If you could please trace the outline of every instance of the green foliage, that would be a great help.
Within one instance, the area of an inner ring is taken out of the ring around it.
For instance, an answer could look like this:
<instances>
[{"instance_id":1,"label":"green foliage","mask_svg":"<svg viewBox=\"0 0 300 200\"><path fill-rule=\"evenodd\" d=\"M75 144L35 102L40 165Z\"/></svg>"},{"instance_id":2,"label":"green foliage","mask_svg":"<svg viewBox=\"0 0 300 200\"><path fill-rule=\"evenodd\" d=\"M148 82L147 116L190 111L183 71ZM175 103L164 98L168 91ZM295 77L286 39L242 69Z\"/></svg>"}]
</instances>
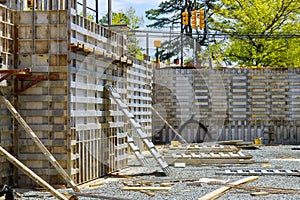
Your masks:
<instances>
[{"instance_id":1,"label":"green foliage","mask_svg":"<svg viewBox=\"0 0 300 200\"><path fill-rule=\"evenodd\" d=\"M146 26L153 28L158 28L158 29L166 27L181 27L181 15L182 11L187 11L189 12L193 10L204 9L203 1L198 1L176 0L170 0L166 1L163 1L160 3L158 8L146 11L146 17L154 23ZM190 38L194 34L193 38L195 38L197 42L200 46L207 46L206 41L206 35L202 34L207 30L202 31L198 30L193 30L190 25L182 27L182 33L184 33L184 40L185 48L191 48L190 44L194 45L193 42L187 41L189 36ZM173 47L171 47L172 51L165 51L161 50L159 53L162 60L167 60L171 58L169 57L175 56L180 54L181 38L180 37L173 39ZM208 7L207 5L207 12L215 5L216 0L207 0ZM162 46L169 46L168 42L164 42ZM179 47L175 45L180 45Z\"/></svg>"},{"instance_id":2,"label":"green foliage","mask_svg":"<svg viewBox=\"0 0 300 200\"><path fill-rule=\"evenodd\" d=\"M144 22L144 21L143 17L139 17L135 15L136 13L135 9L132 7L129 8L129 9L124 12L125 11L121 10L117 13L113 12L112 15L112 25L127 25L131 28L129 29L136 29L140 27ZM108 23L108 15L106 14L103 18L99 20L99 23L103 25L107 25Z\"/></svg>"},{"instance_id":3,"label":"green foliage","mask_svg":"<svg viewBox=\"0 0 300 200\"><path fill-rule=\"evenodd\" d=\"M215 30L227 34L231 37L225 41L218 41L213 48L213 54L217 59L222 60L230 64L233 63L244 66L261 66L284 67L291 67L300 66L299 57L300 52L299 46L300 38L290 36L300 33L299 15L300 13L300 2L297 0L270 0L221 0L219 5L215 8L213 18L211 21Z\"/></svg>"},{"instance_id":4,"label":"green foliage","mask_svg":"<svg viewBox=\"0 0 300 200\"><path fill-rule=\"evenodd\" d=\"M94 21L94 17L91 13L87 13L87 14L86 18L91 21ZM80 12L79 15L82 16L83 16L83 12Z\"/></svg>"},{"instance_id":5,"label":"green foliage","mask_svg":"<svg viewBox=\"0 0 300 200\"><path fill-rule=\"evenodd\" d=\"M224 39L210 37L211 51L211 56L216 63L224 63L232 65L251 66L293 67L300 67L300 40L299 36L300 32L300 0L222 0L218 1L212 0L206 0L207 6L206 12L210 33L225 34ZM182 0L170 0L161 2L158 8L146 11L146 17L154 22L147 27L159 28L171 26L180 26L182 9L189 11L204 7L202 3L194 3L194 1ZM197 41L202 46L207 46L207 38L198 36ZM183 31L187 35L191 35L191 30L189 26ZM174 47L174 55L179 54ZM203 33L206 33L206 28ZM292 35L298 35L297 37Z\"/></svg>"},{"instance_id":6,"label":"green foliage","mask_svg":"<svg viewBox=\"0 0 300 200\"><path fill-rule=\"evenodd\" d=\"M139 17L135 15L135 11L136 12L134 8L130 7L129 9L125 11L121 10L117 13L112 13L112 25L127 25L131 29L135 29L139 28L139 26L143 24L144 21L142 17ZM133 56L134 56L138 59L143 59L143 56L142 49L139 45L139 41L138 40L132 32L128 32L127 37L127 45L128 53ZM106 15L101 19L100 18L99 23L103 25L107 25L108 23L108 16Z\"/></svg>"},{"instance_id":7,"label":"green foliage","mask_svg":"<svg viewBox=\"0 0 300 200\"><path fill-rule=\"evenodd\" d=\"M181 17L181 10L183 9L184 1L185 0L171 0L167 1L164 1L160 3L159 8L146 11L146 17L150 20L155 21L151 24L147 27L160 28L172 25L180 25Z\"/></svg>"}]
</instances>

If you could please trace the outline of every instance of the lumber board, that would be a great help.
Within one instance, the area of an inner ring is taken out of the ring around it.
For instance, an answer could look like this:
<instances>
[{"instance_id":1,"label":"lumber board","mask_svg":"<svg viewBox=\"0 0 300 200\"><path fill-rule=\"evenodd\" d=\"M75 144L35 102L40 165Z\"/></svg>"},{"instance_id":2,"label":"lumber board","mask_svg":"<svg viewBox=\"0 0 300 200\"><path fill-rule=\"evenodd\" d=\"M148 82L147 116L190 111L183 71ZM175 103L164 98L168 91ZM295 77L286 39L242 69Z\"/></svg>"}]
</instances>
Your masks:
<instances>
[{"instance_id":1,"label":"lumber board","mask_svg":"<svg viewBox=\"0 0 300 200\"><path fill-rule=\"evenodd\" d=\"M200 200L212 200L216 199L221 196L226 192L232 188L229 186L223 186L197 199ZM250 176L236 181L231 183L230 185L235 186L237 186L248 183L258 180L259 177L257 176Z\"/></svg>"},{"instance_id":2,"label":"lumber board","mask_svg":"<svg viewBox=\"0 0 300 200\"><path fill-rule=\"evenodd\" d=\"M216 158L203 158L199 159L187 158L165 158L165 160L169 165L173 165L175 161L176 162L184 163L187 165L199 166L204 165L215 165L232 164L251 164L255 162L251 159L247 159L231 158L224 159Z\"/></svg>"},{"instance_id":3,"label":"lumber board","mask_svg":"<svg viewBox=\"0 0 300 200\"><path fill-rule=\"evenodd\" d=\"M49 192L59 199L64 200L68 200L65 196L56 190L50 185L31 170L18 160L10 154L4 149L0 146L0 154L1 154L10 162L22 171L29 177L33 180L38 184L43 187L49 190Z\"/></svg>"},{"instance_id":4,"label":"lumber board","mask_svg":"<svg viewBox=\"0 0 300 200\"><path fill-rule=\"evenodd\" d=\"M127 190L138 191L143 190L158 191L168 191L172 188L170 187L152 187L148 186L146 187L123 187L122 190Z\"/></svg>"},{"instance_id":5,"label":"lumber board","mask_svg":"<svg viewBox=\"0 0 300 200\"><path fill-rule=\"evenodd\" d=\"M239 150L238 148L232 145L209 145L191 144L183 145L185 144L181 144L177 146L170 145L168 150L167 148L165 151L166 152L174 152L178 151L178 152L182 151L187 152L238 152Z\"/></svg>"}]
</instances>

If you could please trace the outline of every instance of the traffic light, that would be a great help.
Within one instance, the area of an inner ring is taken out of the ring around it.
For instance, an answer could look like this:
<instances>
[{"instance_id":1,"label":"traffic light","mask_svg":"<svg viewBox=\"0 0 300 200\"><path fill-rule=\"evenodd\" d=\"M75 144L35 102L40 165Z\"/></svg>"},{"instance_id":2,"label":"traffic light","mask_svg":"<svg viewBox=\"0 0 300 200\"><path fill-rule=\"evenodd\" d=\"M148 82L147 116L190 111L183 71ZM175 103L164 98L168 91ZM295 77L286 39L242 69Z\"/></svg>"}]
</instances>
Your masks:
<instances>
[{"instance_id":1,"label":"traffic light","mask_svg":"<svg viewBox=\"0 0 300 200\"><path fill-rule=\"evenodd\" d=\"M27 7L31 9L33 8L33 0L27 0Z\"/></svg>"},{"instance_id":2,"label":"traffic light","mask_svg":"<svg viewBox=\"0 0 300 200\"><path fill-rule=\"evenodd\" d=\"M188 12L182 12L182 24L184 25L188 25L189 15L188 17Z\"/></svg>"},{"instance_id":3,"label":"traffic light","mask_svg":"<svg viewBox=\"0 0 300 200\"><path fill-rule=\"evenodd\" d=\"M204 29L205 25L205 14L203 10L201 8L199 11L200 26L200 30Z\"/></svg>"},{"instance_id":4,"label":"traffic light","mask_svg":"<svg viewBox=\"0 0 300 200\"><path fill-rule=\"evenodd\" d=\"M197 29L197 11L193 10L195 11L191 11L191 25L192 29Z\"/></svg>"}]
</instances>

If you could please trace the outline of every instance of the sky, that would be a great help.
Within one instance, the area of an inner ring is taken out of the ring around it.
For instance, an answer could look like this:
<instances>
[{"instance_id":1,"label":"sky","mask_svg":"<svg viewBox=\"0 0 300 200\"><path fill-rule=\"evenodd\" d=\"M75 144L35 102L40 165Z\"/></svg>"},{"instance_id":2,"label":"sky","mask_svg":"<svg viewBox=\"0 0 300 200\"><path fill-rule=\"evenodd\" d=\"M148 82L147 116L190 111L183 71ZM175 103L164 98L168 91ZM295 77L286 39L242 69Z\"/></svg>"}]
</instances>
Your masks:
<instances>
[{"instance_id":1,"label":"sky","mask_svg":"<svg viewBox=\"0 0 300 200\"><path fill-rule=\"evenodd\" d=\"M125 11L131 7L133 7L136 11L136 15L140 17L141 16L143 16L144 20L144 26L145 26L150 23L146 18L145 15L145 11L148 10L158 8L158 5L164 0L111 0L112 2L112 11L114 12L118 12L121 10ZM101 19L107 12L107 8L108 0L98 0L99 4L99 15ZM87 0L88 4L89 7L95 8L95 0Z\"/></svg>"},{"instance_id":2,"label":"sky","mask_svg":"<svg viewBox=\"0 0 300 200\"><path fill-rule=\"evenodd\" d=\"M140 17L142 16L144 20L144 25L140 28L145 29L147 24L150 24L154 22L149 21L145 16L145 11L152 9L156 9L162 1L167 1L165 0L111 0L112 2L112 11L114 12L118 12L121 10L125 11L131 7L133 7L134 8L136 12L136 16ZM154 41L157 40L165 40L160 38L160 36L153 36L149 38L149 44L148 48L149 52L147 53L153 57L155 53L156 49L154 46ZM99 18L101 19L107 12L107 8L108 0L98 0L99 8ZM140 41L139 45L145 47L146 47L146 37L138 37L139 41ZM94 9L95 9L95 0L87 0L87 2L88 6ZM144 53L146 53L146 48L144 48Z\"/></svg>"}]
</instances>

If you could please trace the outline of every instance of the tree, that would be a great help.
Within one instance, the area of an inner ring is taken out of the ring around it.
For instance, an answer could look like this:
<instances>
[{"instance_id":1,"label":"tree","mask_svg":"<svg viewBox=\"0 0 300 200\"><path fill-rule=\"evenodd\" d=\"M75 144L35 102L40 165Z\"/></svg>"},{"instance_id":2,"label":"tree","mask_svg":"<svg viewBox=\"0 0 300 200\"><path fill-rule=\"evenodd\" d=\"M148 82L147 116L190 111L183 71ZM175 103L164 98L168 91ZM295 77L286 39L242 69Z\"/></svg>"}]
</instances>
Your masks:
<instances>
[{"instance_id":1,"label":"tree","mask_svg":"<svg viewBox=\"0 0 300 200\"><path fill-rule=\"evenodd\" d=\"M300 12L300 2L297 0L275 0L271 1L267 0L221 0L217 7L215 8L212 22L214 29L229 36L229 40L217 41L214 50L215 57L223 60L228 63L236 63L237 65L254 66L278 66L285 67L300 66L299 55L300 51L299 44L300 40L299 36L300 24L299 18ZM298 33L298 37L293 36Z\"/></svg>"},{"instance_id":2,"label":"tree","mask_svg":"<svg viewBox=\"0 0 300 200\"><path fill-rule=\"evenodd\" d=\"M207 31L206 27L202 30L193 30L190 23L186 26L182 26L181 23L182 12L185 11L190 12L194 10L204 9L207 14L213 8L216 1L214 0L206 0L205 5L203 1L200 2L195 0L171 0L167 1L164 1L160 3L158 8L146 11L146 17L150 20L154 22L147 27L157 28L161 29L167 27L181 27L181 32L184 36L186 46L191 48L193 44L192 40L188 39L188 37L192 37L196 40L199 45L197 46L207 46L207 40L206 35ZM182 43L180 36L174 39L173 45L171 48L168 42L164 42L161 46L166 47L173 49L173 51L166 53L162 50L159 52L162 59L167 59L173 56L179 55L181 50L180 47L175 46Z\"/></svg>"},{"instance_id":3,"label":"tree","mask_svg":"<svg viewBox=\"0 0 300 200\"><path fill-rule=\"evenodd\" d=\"M132 7L129 8L129 9L125 11L121 10L117 13L112 13L112 25L128 25L128 26L131 30L139 28L143 23L144 22L143 17L139 17L135 15L136 10ZM135 56L139 59L143 59L142 47L139 47L139 42L134 33L132 32L128 32L127 37L127 43L128 53ZM108 15L106 14L103 18L99 20L99 23L103 25L107 25L108 23Z\"/></svg>"},{"instance_id":4,"label":"tree","mask_svg":"<svg viewBox=\"0 0 300 200\"><path fill-rule=\"evenodd\" d=\"M280 66L285 67L296 66L300 66L299 50L300 18L300 2L297 0L224 0L217 1L211 0L205 0L207 9L205 10L207 19L207 23L210 30L211 57L220 63L249 66ZM203 3L195 3L198 1L186 0L169 0L161 3L157 9L152 9L146 12L146 18L155 21L148 27L159 28L174 25L180 25L181 14L181 10L192 10L204 7ZM197 32L198 36L197 41L202 46L208 45L208 41L206 37L207 29L205 29L202 35ZM185 35L191 35L191 30L189 26L184 30ZM180 54L174 50L173 55Z\"/></svg>"}]
</instances>

